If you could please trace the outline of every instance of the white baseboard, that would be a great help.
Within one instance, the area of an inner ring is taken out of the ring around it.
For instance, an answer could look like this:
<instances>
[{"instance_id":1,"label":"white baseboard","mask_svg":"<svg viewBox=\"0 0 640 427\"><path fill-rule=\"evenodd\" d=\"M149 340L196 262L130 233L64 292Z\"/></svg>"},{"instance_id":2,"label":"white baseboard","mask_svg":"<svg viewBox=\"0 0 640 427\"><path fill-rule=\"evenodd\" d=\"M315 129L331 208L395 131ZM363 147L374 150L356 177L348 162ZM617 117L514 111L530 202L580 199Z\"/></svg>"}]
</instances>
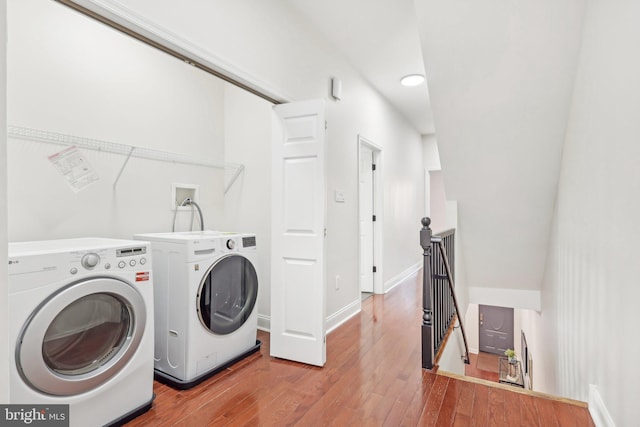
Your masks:
<instances>
[{"instance_id":1,"label":"white baseboard","mask_svg":"<svg viewBox=\"0 0 640 427\"><path fill-rule=\"evenodd\" d=\"M264 315L258 314L258 320L257 318L258 324L258 329L263 331L270 332L270 316L266 316Z\"/></svg>"},{"instance_id":2,"label":"white baseboard","mask_svg":"<svg viewBox=\"0 0 640 427\"><path fill-rule=\"evenodd\" d=\"M469 348L469 353L475 354L479 354L479 349L477 348Z\"/></svg>"},{"instance_id":3,"label":"white baseboard","mask_svg":"<svg viewBox=\"0 0 640 427\"><path fill-rule=\"evenodd\" d=\"M392 278L388 280L384 284L384 293L388 292L395 287L399 285L404 281L413 276L422 268L422 262L419 262L406 269Z\"/></svg>"},{"instance_id":4,"label":"white baseboard","mask_svg":"<svg viewBox=\"0 0 640 427\"><path fill-rule=\"evenodd\" d=\"M615 427L615 424L607 409L596 385L590 384L589 387L589 400L588 405L591 416L596 427Z\"/></svg>"},{"instance_id":5,"label":"white baseboard","mask_svg":"<svg viewBox=\"0 0 640 427\"><path fill-rule=\"evenodd\" d=\"M343 308L337 312L331 315L327 319L326 324L327 330L327 334L333 331L352 317L360 313L361 309L361 299L357 299Z\"/></svg>"},{"instance_id":6,"label":"white baseboard","mask_svg":"<svg viewBox=\"0 0 640 427\"><path fill-rule=\"evenodd\" d=\"M359 298L337 312L328 317L326 321L327 330L327 334L334 330L352 317L358 314L361 310L361 301ZM267 332L270 332L270 318L271 317L259 314L257 319L258 323L257 329Z\"/></svg>"}]
</instances>

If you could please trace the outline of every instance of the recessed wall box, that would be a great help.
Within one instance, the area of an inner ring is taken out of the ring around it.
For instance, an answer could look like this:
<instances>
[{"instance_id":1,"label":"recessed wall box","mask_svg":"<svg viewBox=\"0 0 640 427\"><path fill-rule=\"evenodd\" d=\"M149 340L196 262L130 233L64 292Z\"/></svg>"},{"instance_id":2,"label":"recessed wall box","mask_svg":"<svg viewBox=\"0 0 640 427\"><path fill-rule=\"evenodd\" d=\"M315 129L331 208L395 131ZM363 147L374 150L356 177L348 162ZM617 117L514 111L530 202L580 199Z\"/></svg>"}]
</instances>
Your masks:
<instances>
[{"instance_id":1,"label":"recessed wall box","mask_svg":"<svg viewBox=\"0 0 640 427\"><path fill-rule=\"evenodd\" d=\"M182 184L172 183L171 200L171 209L173 210L177 208L180 210L191 209L189 206L179 206L187 198L189 198L197 203L199 202L199 186L190 184Z\"/></svg>"}]
</instances>

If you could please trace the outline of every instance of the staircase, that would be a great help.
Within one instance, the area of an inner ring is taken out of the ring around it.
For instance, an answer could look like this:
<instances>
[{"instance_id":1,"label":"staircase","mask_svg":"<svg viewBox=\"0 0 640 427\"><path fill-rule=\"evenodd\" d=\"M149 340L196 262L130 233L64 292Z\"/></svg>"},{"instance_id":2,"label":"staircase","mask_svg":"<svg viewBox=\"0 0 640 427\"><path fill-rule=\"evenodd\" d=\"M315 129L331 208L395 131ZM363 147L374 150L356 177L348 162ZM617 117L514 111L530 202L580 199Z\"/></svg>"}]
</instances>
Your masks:
<instances>
[{"instance_id":1,"label":"staircase","mask_svg":"<svg viewBox=\"0 0 640 427\"><path fill-rule=\"evenodd\" d=\"M490 425L595 426L586 403L554 396L499 382L499 374L492 374L491 380L467 376L466 371L475 372L472 367L463 368L465 375L448 372L439 366L440 358L454 339L461 337L463 344L460 352L460 358L464 364L469 365L471 359L463 323L455 292L455 230L450 230L433 235L429 218L423 218L420 234L420 243L423 250L421 350L422 354L424 410L416 421L419 426L426 422L436 421L434 425Z\"/></svg>"}]
</instances>

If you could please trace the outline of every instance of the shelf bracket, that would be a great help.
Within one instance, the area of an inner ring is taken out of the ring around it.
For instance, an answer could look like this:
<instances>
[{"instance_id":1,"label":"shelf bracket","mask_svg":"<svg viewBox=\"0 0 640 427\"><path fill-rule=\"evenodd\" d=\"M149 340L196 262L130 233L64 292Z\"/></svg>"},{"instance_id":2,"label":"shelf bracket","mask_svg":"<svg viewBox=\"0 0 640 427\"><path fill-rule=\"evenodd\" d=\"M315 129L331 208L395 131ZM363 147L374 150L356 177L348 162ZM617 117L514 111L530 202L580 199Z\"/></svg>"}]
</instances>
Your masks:
<instances>
[{"instance_id":1,"label":"shelf bracket","mask_svg":"<svg viewBox=\"0 0 640 427\"><path fill-rule=\"evenodd\" d=\"M244 170L245 168L246 167L242 164L236 166L236 170L231 178L227 184L225 185L224 194L226 194L240 175Z\"/></svg>"},{"instance_id":2,"label":"shelf bracket","mask_svg":"<svg viewBox=\"0 0 640 427\"><path fill-rule=\"evenodd\" d=\"M126 166L134 151L136 147L135 146L131 146L128 154L116 178L113 184L113 187L114 191L120 178Z\"/></svg>"}]
</instances>

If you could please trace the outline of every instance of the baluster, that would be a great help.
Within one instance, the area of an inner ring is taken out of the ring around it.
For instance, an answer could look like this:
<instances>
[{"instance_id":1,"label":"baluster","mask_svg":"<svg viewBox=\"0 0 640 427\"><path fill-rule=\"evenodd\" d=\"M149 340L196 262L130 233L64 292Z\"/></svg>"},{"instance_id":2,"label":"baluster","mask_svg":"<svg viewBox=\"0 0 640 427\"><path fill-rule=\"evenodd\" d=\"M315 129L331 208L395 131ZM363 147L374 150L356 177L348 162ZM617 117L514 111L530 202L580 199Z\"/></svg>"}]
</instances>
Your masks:
<instances>
[{"instance_id":1,"label":"baluster","mask_svg":"<svg viewBox=\"0 0 640 427\"><path fill-rule=\"evenodd\" d=\"M423 226L420 232L420 243L423 249L423 311L421 331L422 343L422 367L426 369L432 369L434 360L434 338L432 320L433 315L432 306L432 286L431 265L432 251L431 238L432 232L429 226L431 221L429 217L424 217L421 221Z\"/></svg>"}]
</instances>

